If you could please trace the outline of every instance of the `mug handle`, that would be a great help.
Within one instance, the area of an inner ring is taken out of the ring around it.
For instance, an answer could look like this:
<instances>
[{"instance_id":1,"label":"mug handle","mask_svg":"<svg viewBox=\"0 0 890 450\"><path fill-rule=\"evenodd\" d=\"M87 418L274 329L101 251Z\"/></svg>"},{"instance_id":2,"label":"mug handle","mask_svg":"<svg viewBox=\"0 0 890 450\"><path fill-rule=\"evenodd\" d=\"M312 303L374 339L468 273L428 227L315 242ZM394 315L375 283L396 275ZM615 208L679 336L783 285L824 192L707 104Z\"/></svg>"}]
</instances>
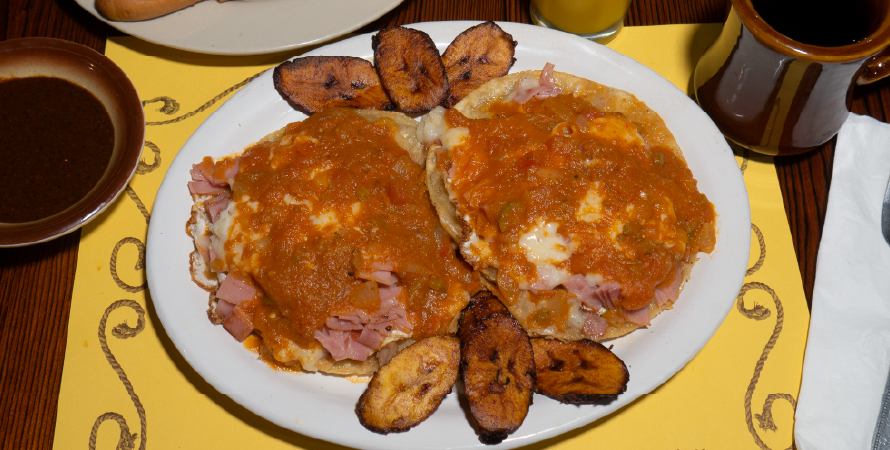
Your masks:
<instances>
[{"instance_id":1,"label":"mug handle","mask_svg":"<svg viewBox=\"0 0 890 450\"><path fill-rule=\"evenodd\" d=\"M857 85L865 85L873 83L890 75L890 46L881 51L867 62L863 71L857 81Z\"/></svg>"}]
</instances>

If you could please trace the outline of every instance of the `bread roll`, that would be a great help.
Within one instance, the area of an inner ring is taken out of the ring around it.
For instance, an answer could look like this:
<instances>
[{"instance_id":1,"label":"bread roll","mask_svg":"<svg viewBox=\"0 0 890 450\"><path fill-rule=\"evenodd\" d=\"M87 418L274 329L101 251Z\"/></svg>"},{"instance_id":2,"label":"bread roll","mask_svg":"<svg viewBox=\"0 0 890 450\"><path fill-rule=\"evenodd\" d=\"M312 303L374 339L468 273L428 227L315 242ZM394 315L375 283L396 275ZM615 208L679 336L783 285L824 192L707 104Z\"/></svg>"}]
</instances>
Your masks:
<instances>
[{"instance_id":1,"label":"bread roll","mask_svg":"<svg viewBox=\"0 0 890 450\"><path fill-rule=\"evenodd\" d=\"M96 0L96 8L105 17L113 21L141 21L156 18L174 12L193 5L201 0Z\"/></svg>"}]
</instances>

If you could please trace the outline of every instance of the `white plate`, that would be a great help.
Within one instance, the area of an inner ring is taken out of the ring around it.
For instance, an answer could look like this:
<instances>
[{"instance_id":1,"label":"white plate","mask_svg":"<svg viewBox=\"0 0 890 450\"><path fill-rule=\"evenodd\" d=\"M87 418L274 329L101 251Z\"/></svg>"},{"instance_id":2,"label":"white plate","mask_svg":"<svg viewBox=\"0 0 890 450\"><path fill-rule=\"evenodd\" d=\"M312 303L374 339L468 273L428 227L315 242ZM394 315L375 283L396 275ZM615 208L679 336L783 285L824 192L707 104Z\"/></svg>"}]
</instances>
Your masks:
<instances>
[{"instance_id":1,"label":"white plate","mask_svg":"<svg viewBox=\"0 0 890 450\"><path fill-rule=\"evenodd\" d=\"M207 294L192 283L188 271L188 255L194 246L183 230L192 203L186 184L191 166L207 154L217 157L234 153L268 133L305 116L291 109L273 88L271 70L243 88L199 127L175 158L158 193L147 240L147 277L156 309L166 331L183 356L211 385L252 411L281 426L309 436L359 448L407 449L483 447L471 428L455 394L451 394L428 420L406 433L383 436L369 432L360 425L354 414L355 403L366 385L324 375L298 375L273 370L229 336L221 326L214 326L206 319ZM608 48L570 35L530 25L504 23L500 25L518 41L514 71L542 68L549 60L556 69L629 91L662 116L680 144L701 189L714 204L718 215L718 242L714 253L699 260L675 307L654 319L651 326L614 341L614 350L631 369L628 390L609 406L567 406L537 394L524 424L498 448L510 448L552 437L589 423L616 410L667 381L703 347L726 317L742 284L748 261L750 240L750 212L746 190L736 162L722 135L704 112L680 90L648 68ZM312 51L311 55L349 55L371 58L371 35L363 35ZM440 22L410 25L429 33L441 50L458 34L474 22Z\"/></svg>"},{"instance_id":2,"label":"white plate","mask_svg":"<svg viewBox=\"0 0 890 450\"><path fill-rule=\"evenodd\" d=\"M179 49L202 53L226 55L242 55L265 54L295 49L324 42L353 31L377 19L400 4L402 0L243 0L220 3L215 0L204 0L191 7L151 20L135 22L121 22L109 21L96 10L95 0L75 0L78 4L96 17L123 32L150 42Z\"/></svg>"}]
</instances>

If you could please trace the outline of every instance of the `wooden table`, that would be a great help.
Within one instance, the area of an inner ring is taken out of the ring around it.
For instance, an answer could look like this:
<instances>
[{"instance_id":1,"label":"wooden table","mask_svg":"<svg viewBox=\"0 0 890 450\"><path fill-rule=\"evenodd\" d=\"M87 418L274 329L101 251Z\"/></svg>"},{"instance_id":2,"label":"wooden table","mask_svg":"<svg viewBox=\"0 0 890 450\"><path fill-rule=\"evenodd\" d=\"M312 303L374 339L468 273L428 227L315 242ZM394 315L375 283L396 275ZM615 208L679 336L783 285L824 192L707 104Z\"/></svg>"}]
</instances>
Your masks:
<instances>
[{"instance_id":1,"label":"wooden table","mask_svg":"<svg viewBox=\"0 0 890 450\"><path fill-rule=\"evenodd\" d=\"M0 249L0 447L12 449L51 448L54 430L80 233L75 232L48 243L17 249ZM811 300L816 258L826 209L834 149L833 141L818 150L801 156L778 159L776 165L808 304ZM120 33L87 13L70 0L0 0L0 36L7 38L46 36L74 41L104 52L106 36ZM492 20L530 23L527 0L407 0L397 8L361 30L365 32L405 23L442 20ZM645 25L710 22L723 22L729 9L729 0L633 0L626 25ZM882 82L854 89L853 111L886 122L890 111L890 82Z\"/></svg>"}]
</instances>

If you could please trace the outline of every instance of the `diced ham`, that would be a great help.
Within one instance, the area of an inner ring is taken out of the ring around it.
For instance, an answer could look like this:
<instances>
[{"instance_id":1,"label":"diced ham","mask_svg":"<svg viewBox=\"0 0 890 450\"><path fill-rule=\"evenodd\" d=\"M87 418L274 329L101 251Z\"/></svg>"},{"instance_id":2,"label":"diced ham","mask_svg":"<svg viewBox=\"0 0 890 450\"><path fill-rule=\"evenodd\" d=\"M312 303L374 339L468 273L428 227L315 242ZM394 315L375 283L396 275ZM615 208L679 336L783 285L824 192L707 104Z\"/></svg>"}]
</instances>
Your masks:
<instances>
[{"instance_id":1,"label":"diced ham","mask_svg":"<svg viewBox=\"0 0 890 450\"><path fill-rule=\"evenodd\" d=\"M384 336L388 336L395 327L389 320L382 320L384 321L371 322L364 325L365 327L374 331Z\"/></svg>"},{"instance_id":2,"label":"diced ham","mask_svg":"<svg viewBox=\"0 0 890 450\"><path fill-rule=\"evenodd\" d=\"M369 317L367 321L362 322L368 324L378 324L388 322L389 319L381 313L377 313Z\"/></svg>"},{"instance_id":3,"label":"diced ham","mask_svg":"<svg viewBox=\"0 0 890 450\"><path fill-rule=\"evenodd\" d=\"M352 359L358 361L366 361L373 351L371 348L354 339L353 339L351 335L346 339L346 358Z\"/></svg>"},{"instance_id":4,"label":"diced ham","mask_svg":"<svg viewBox=\"0 0 890 450\"><path fill-rule=\"evenodd\" d=\"M407 318L403 317L394 317L391 322L396 328L403 331L407 333L413 330L413 328Z\"/></svg>"},{"instance_id":5,"label":"diced ham","mask_svg":"<svg viewBox=\"0 0 890 450\"><path fill-rule=\"evenodd\" d=\"M192 180L197 181L207 181L206 175L202 167L198 164L193 164L192 170L190 168L190 173Z\"/></svg>"},{"instance_id":6,"label":"diced ham","mask_svg":"<svg viewBox=\"0 0 890 450\"><path fill-rule=\"evenodd\" d=\"M377 316L385 318L388 317L388 311L391 309L400 305L397 296L388 297L384 299L381 295L381 306L379 312L378 310ZM388 295L391 293L387 293Z\"/></svg>"},{"instance_id":7,"label":"diced ham","mask_svg":"<svg viewBox=\"0 0 890 450\"><path fill-rule=\"evenodd\" d=\"M554 82L553 79L555 65L549 62L547 62L542 70L539 81L542 86L547 88L556 90L561 92Z\"/></svg>"},{"instance_id":8,"label":"diced ham","mask_svg":"<svg viewBox=\"0 0 890 450\"><path fill-rule=\"evenodd\" d=\"M227 188L223 186L217 186L206 180L202 180L200 181L192 181L188 182L188 186L191 193L197 195L204 195L222 193L228 192Z\"/></svg>"},{"instance_id":9,"label":"diced ham","mask_svg":"<svg viewBox=\"0 0 890 450\"><path fill-rule=\"evenodd\" d=\"M215 295L219 299L225 300L237 305L239 303L246 300L253 299L256 294L256 289L249 284L232 276L227 276L222 282Z\"/></svg>"},{"instance_id":10,"label":"diced ham","mask_svg":"<svg viewBox=\"0 0 890 450\"><path fill-rule=\"evenodd\" d=\"M394 315L397 317L406 318L407 316L407 311L400 305L399 305L390 309L387 315L391 317Z\"/></svg>"},{"instance_id":11,"label":"diced ham","mask_svg":"<svg viewBox=\"0 0 890 450\"><path fill-rule=\"evenodd\" d=\"M194 239L196 248L204 261L209 263L213 260L210 257L210 251L211 245L210 236L202 233L194 235Z\"/></svg>"},{"instance_id":12,"label":"diced ham","mask_svg":"<svg viewBox=\"0 0 890 450\"><path fill-rule=\"evenodd\" d=\"M337 316L339 319L346 320L353 323L360 324L368 322L371 316L361 310L356 310L349 314Z\"/></svg>"},{"instance_id":13,"label":"diced ham","mask_svg":"<svg viewBox=\"0 0 890 450\"><path fill-rule=\"evenodd\" d=\"M660 289L656 289L654 297L657 306L661 307L672 300L664 291Z\"/></svg>"},{"instance_id":14,"label":"diced ham","mask_svg":"<svg viewBox=\"0 0 890 450\"><path fill-rule=\"evenodd\" d=\"M593 312L582 310L582 315L584 319L584 324L581 332L587 337L594 338L601 336L605 332L608 327L608 322L603 318Z\"/></svg>"},{"instance_id":15,"label":"diced ham","mask_svg":"<svg viewBox=\"0 0 890 450\"><path fill-rule=\"evenodd\" d=\"M198 181L205 181L210 184L220 187L224 187L229 185L229 180L232 180L237 173L240 160L234 160L234 164L226 168L223 179L216 178L213 173L213 162L205 158L205 160L198 164L193 164L190 174L193 180Z\"/></svg>"},{"instance_id":16,"label":"diced ham","mask_svg":"<svg viewBox=\"0 0 890 450\"><path fill-rule=\"evenodd\" d=\"M364 328L357 339L357 341L368 347L372 349L380 348L383 342L383 336L379 333L369 328Z\"/></svg>"},{"instance_id":17,"label":"diced ham","mask_svg":"<svg viewBox=\"0 0 890 450\"><path fill-rule=\"evenodd\" d=\"M215 310L216 314L220 316L225 318L232 314L235 308L235 304L231 303L227 301L218 299Z\"/></svg>"},{"instance_id":18,"label":"diced ham","mask_svg":"<svg viewBox=\"0 0 890 450\"><path fill-rule=\"evenodd\" d=\"M376 281L380 284L389 286L395 284L397 280L396 276L392 272L386 271L376 271L372 273L370 279Z\"/></svg>"},{"instance_id":19,"label":"diced ham","mask_svg":"<svg viewBox=\"0 0 890 450\"><path fill-rule=\"evenodd\" d=\"M522 84L518 87L517 92L513 99L521 104L534 97L541 99L555 96L561 93L561 89L557 87L553 80L553 76L554 64L547 62L544 67L537 83L526 86Z\"/></svg>"},{"instance_id":20,"label":"diced ham","mask_svg":"<svg viewBox=\"0 0 890 450\"><path fill-rule=\"evenodd\" d=\"M345 319L341 316L332 316L327 319L325 326L326 327L331 330L362 330L365 326L359 321L353 321Z\"/></svg>"},{"instance_id":21,"label":"diced ham","mask_svg":"<svg viewBox=\"0 0 890 450\"><path fill-rule=\"evenodd\" d=\"M579 299L585 305L592 310L597 311L601 308L614 309L614 301L617 300L621 293L621 288L620 284L612 282L603 283L599 285L590 286L585 276L580 274L575 274L567 279L563 284L565 288Z\"/></svg>"},{"instance_id":22,"label":"diced ham","mask_svg":"<svg viewBox=\"0 0 890 450\"><path fill-rule=\"evenodd\" d=\"M253 332L254 328L252 321L248 313L243 310L245 309L236 307L232 313L227 317L223 323L224 328L239 342L243 342L245 338Z\"/></svg>"},{"instance_id":23,"label":"diced ham","mask_svg":"<svg viewBox=\"0 0 890 450\"><path fill-rule=\"evenodd\" d=\"M563 285L573 294L580 291L584 290L588 286L585 275L579 274L575 274L570 277L564 281Z\"/></svg>"},{"instance_id":24,"label":"diced ham","mask_svg":"<svg viewBox=\"0 0 890 450\"><path fill-rule=\"evenodd\" d=\"M325 329L314 332L314 337L321 343L324 348L328 350L335 361L346 359L353 359L359 361L365 361L372 352L371 348L355 339L353 336L355 332L350 331L332 330Z\"/></svg>"},{"instance_id":25,"label":"diced ham","mask_svg":"<svg viewBox=\"0 0 890 450\"><path fill-rule=\"evenodd\" d=\"M679 295L679 290L682 280L682 269L677 269L671 282L666 286L663 285L656 289L655 296L656 303L659 307L671 301L675 301Z\"/></svg>"},{"instance_id":26,"label":"diced ham","mask_svg":"<svg viewBox=\"0 0 890 450\"><path fill-rule=\"evenodd\" d=\"M407 318L407 310L399 303L398 298L402 291L402 287L395 285L383 285L378 288L381 299L381 308L373 314L368 314L361 310L357 310L349 314L333 316L327 319L322 329L315 332L314 336L336 361L347 358L364 361L375 350L381 348L386 337L390 336L394 330L399 330L409 333L413 329Z\"/></svg>"},{"instance_id":27,"label":"diced ham","mask_svg":"<svg viewBox=\"0 0 890 450\"><path fill-rule=\"evenodd\" d=\"M592 310L597 311L602 307L602 303L593 295L594 289L588 285L585 275L575 274L567 279L563 284L567 291L576 296L581 302Z\"/></svg>"},{"instance_id":28,"label":"diced ham","mask_svg":"<svg viewBox=\"0 0 890 450\"><path fill-rule=\"evenodd\" d=\"M218 192L213 198L205 200L205 208L210 215L212 223L215 223L218 219L222 211L226 209L229 203L229 199L230 197L228 191Z\"/></svg>"},{"instance_id":29,"label":"diced ham","mask_svg":"<svg viewBox=\"0 0 890 450\"><path fill-rule=\"evenodd\" d=\"M390 307L387 309L382 309L377 313L389 319L386 323L392 325L392 326L407 333L411 332L413 328L407 318L407 312L403 306L397 303L395 305Z\"/></svg>"},{"instance_id":30,"label":"diced ham","mask_svg":"<svg viewBox=\"0 0 890 450\"><path fill-rule=\"evenodd\" d=\"M618 299L621 293L621 288L620 284L613 282L607 282L593 288L592 294L602 305L608 309L614 309L614 301Z\"/></svg>"},{"instance_id":31,"label":"diced ham","mask_svg":"<svg viewBox=\"0 0 890 450\"><path fill-rule=\"evenodd\" d=\"M400 305L397 306L393 307L386 311L380 311L384 316L388 318L386 324L391 325L395 328L410 334L413 328L407 318L407 311Z\"/></svg>"},{"instance_id":32,"label":"diced ham","mask_svg":"<svg viewBox=\"0 0 890 450\"><path fill-rule=\"evenodd\" d=\"M224 174L226 184L229 184L229 180L233 180L237 174L239 169L240 163L240 159L235 159L233 165L227 168Z\"/></svg>"},{"instance_id":33,"label":"diced ham","mask_svg":"<svg viewBox=\"0 0 890 450\"><path fill-rule=\"evenodd\" d=\"M348 332L323 328L322 330L315 330L314 335L315 339L319 341L323 347L331 353L333 359L338 360L346 359L346 340L348 336Z\"/></svg>"},{"instance_id":34,"label":"diced ham","mask_svg":"<svg viewBox=\"0 0 890 450\"><path fill-rule=\"evenodd\" d=\"M384 270L376 270L369 273L357 273L355 277L362 279L374 281L384 285L390 285L394 284L397 280L395 276L392 272Z\"/></svg>"},{"instance_id":35,"label":"diced ham","mask_svg":"<svg viewBox=\"0 0 890 450\"><path fill-rule=\"evenodd\" d=\"M195 195L213 195L213 197L205 201L205 208L211 216L211 221L216 222L220 214L228 205L230 192L229 185L229 180L232 180L237 173L240 161L236 160L226 168L225 175L226 179L219 179L214 177L213 173L213 163L208 159L199 164L194 164L190 172L193 181L188 182L188 186L191 193Z\"/></svg>"},{"instance_id":36,"label":"diced ham","mask_svg":"<svg viewBox=\"0 0 890 450\"><path fill-rule=\"evenodd\" d=\"M397 297L402 291L402 287L393 284L388 286L384 285L379 287L379 294L381 302L381 307L382 309L386 308L387 309L398 304Z\"/></svg>"},{"instance_id":37,"label":"diced ham","mask_svg":"<svg viewBox=\"0 0 890 450\"><path fill-rule=\"evenodd\" d=\"M641 326L646 326L650 325L650 319L648 309L648 307L644 307L636 310L623 310L623 314L625 319L630 322L634 323Z\"/></svg>"},{"instance_id":38,"label":"diced ham","mask_svg":"<svg viewBox=\"0 0 890 450\"><path fill-rule=\"evenodd\" d=\"M518 88L517 92L513 99L517 102L521 104L527 101L535 96L540 88L540 84L532 87L527 87L520 85Z\"/></svg>"}]
</instances>

